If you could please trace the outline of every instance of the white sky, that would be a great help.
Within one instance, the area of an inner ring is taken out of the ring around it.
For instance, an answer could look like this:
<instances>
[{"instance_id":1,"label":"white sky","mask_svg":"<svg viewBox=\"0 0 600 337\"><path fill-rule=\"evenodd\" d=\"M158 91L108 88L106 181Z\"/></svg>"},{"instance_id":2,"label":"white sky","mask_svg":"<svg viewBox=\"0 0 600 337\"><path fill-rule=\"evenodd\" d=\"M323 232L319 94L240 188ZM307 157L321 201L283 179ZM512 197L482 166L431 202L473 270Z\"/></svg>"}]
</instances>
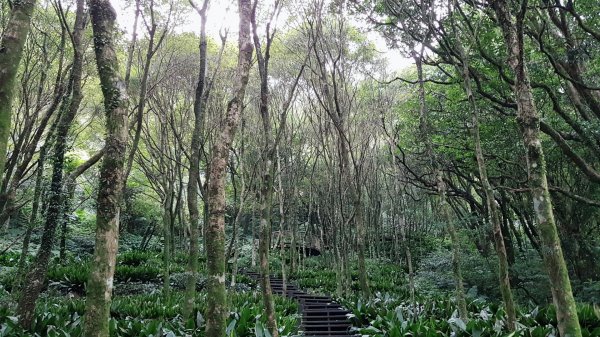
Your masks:
<instances>
[{"instance_id":1,"label":"white sky","mask_svg":"<svg viewBox=\"0 0 600 337\"><path fill-rule=\"evenodd\" d=\"M227 28L232 34L236 34L238 24L237 5L237 1L227 0L211 0L207 15L208 19L207 26L207 34L213 38L218 39L220 29ZM412 59L403 57L398 50L392 50L387 47L383 38L376 32L368 32L367 35L374 44L378 52L382 54L388 62L389 70L394 71L398 71L410 66L412 63ZM134 0L110 0L118 15L118 22L121 28L130 34L133 28L134 16ZM188 4L189 10L185 11L186 17L181 18L178 23L178 31L199 33L199 16ZM366 28L365 23L360 22L356 23L359 28ZM202 0L195 0L198 5ZM283 11L281 17L287 16ZM141 19L138 25L142 24ZM187 1L183 1L187 6ZM138 26L138 31L140 31L140 26Z\"/></svg>"}]
</instances>

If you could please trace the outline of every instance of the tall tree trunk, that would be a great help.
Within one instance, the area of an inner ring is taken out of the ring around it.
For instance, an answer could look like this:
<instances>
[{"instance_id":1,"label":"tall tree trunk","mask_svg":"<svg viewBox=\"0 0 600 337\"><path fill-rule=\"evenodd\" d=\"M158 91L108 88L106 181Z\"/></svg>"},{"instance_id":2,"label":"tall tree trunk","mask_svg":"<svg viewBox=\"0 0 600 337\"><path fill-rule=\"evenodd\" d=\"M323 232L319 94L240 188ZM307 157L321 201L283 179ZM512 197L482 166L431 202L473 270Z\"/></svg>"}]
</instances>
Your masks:
<instances>
[{"instance_id":1,"label":"tall tree trunk","mask_svg":"<svg viewBox=\"0 0 600 337\"><path fill-rule=\"evenodd\" d=\"M128 54L126 66L125 77L124 82L125 80L126 89L129 89L131 71L137 38L138 21L141 12L140 7L140 0L135 0L135 4L134 21L132 31L132 38L128 47Z\"/></svg>"},{"instance_id":2,"label":"tall tree trunk","mask_svg":"<svg viewBox=\"0 0 600 337\"><path fill-rule=\"evenodd\" d=\"M23 241L20 258L18 264L18 275L23 275L25 270L26 260L29 254L29 246L32 234L37 224L40 203L40 199L42 190L42 186L44 175L43 173L46 156L47 148L44 144L40 150L36 172L36 178L32 203L32 208L31 213ZM18 282L20 287L22 276Z\"/></svg>"},{"instance_id":3,"label":"tall tree trunk","mask_svg":"<svg viewBox=\"0 0 600 337\"><path fill-rule=\"evenodd\" d=\"M234 91L234 97L228 102L226 115L221 125L221 130L212 148L207 192L208 201L209 219L206 229L207 281L206 337L221 337L225 335L227 306L226 300L225 275L225 177L230 148L239 122L243 107L243 102L249 77L249 73L252 61L253 45L251 40L250 29L251 5L250 0L239 0L239 40L238 44L239 52Z\"/></svg>"},{"instance_id":4,"label":"tall tree trunk","mask_svg":"<svg viewBox=\"0 0 600 337\"><path fill-rule=\"evenodd\" d=\"M499 210L494 195L493 189L488 179L487 168L481 144L479 121L479 109L475 100L472 89L468 57L461 43L456 45L462 66L458 69L462 73L464 89L467 96L472 117L472 132L474 140L475 152L480 179L484 192L489 219L491 221L496 252L498 257L498 267L499 285L507 316L507 326L510 331L514 331L516 327L516 311L511 288L510 281L508 257L502 230L502 225Z\"/></svg>"},{"instance_id":5,"label":"tall tree trunk","mask_svg":"<svg viewBox=\"0 0 600 337\"><path fill-rule=\"evenodd\" d=\"M239 166L238 170L240 173L240 177L241 183L238 209L233 224L232 240L226 258L230 258L231 251L233 250L233 264L231 274L231 287L235 286L238 269L239 246L239 233L240 219L243 212L246 196L246 183L244 171L244 143L243 139L244 135L244 124L242 121L242 139L239 158Z\"/></svg>"},{"instance_id":6,"label":"tall tree trunk","mask_svg":"<svg viewBox=\"0 0 600 337\"><path fill-rule=\"evenodd\" d=\"M191 317L193 313L194 302L196 294L196 283L198 278L199 232L199 216L198 201L200 169L200 156L203 118L204 112L204 101L203 99L206 75L207 46L206 29L206 11L208 4L208 0L205 0L199 13L201 20L201 31L199 48L200 64L198 80L195 93L194 110L194 128L192 134L190 164L187 189L187 203L190 219L190 234L189 257L186 271L187 273L185 296L183 308L183 316L187 319Z\"/></svg>"},{"instance_id":7,"label":"tall tree trunk","mask_svg":"<svg viewBox=\"0 0 600 337\"><path fill-rule=\"evenodd\" d=\"M173 196L174 192L173 190L174 186L171 182L167 182L165 187L165 198L163 208L163 234L164 238L163 242L163 260L164 264L163 269L163 293L166 299L170 292L170 263L172 251L171 238L172 233L171 230L173 218Z\"/></svg>"},{"instance_id":8,"label":"tall tree trunk","mask_svg":"<svg viewBox=\"0 0 600 337\"><path fill-rule=\"evenodd\" d=\"M84 0L77 0L77 6L75 24L72 36L72 43L74 51L73 64L70 75L68 92L70 96L65 96L62 101L60 118L56 129L53 158L53 170L49 193L48 208L40 246L33 265L26 278L28 282L23 288L17 308L19 316L19 323L26 329L30 328L33 320L36 303L44 284L54 242L57 224L61 221L63 201L63 175L64 159L67 146L67 139L70 127L79 107L82 98L81 83L83 67L83 58L82 37L85 25Z\"/></svg>"},{"instance_id":9,"label":"tall tree trunk","mask_svg":"<svg viewBox=\"0 0 600 337\"><path fill-rule=\"evenodd\" d=\"M420 132L426 147L426 152L430 162L434 178L440 203L439 207L442 214L443 220L447 225L447 229L452 245L452 265L456 299L460 318L466 321L468 318L461 266L461 261L460 244L454 221L451 217L446 192L446 185L443 179L443 174L433 152L432 141L430 135L430 127L428 121L428 112L425 99L426 99L425 93L422 57L423 57L423 48L420 53L413 51L413 57L416 63L418 79Z\"/></svg>"},{"instance_id":10,"label":"tall tree trunk","mask_svg":"<svg viewBox=\"0 0 600 337\"><path fill-rule=\"evenodd\" d=\"M534 211L540 232L541 244L543 259L550 279L553 299L556 309L559 332L561 336L578 337L582 335L577 312L567 268L565 263L552 208L546 173L546 164L539 134L540 130L540 119L535 105L525 59L523 24L527 7L525 2L516 16L516 24L506 0L489 0L493 8L499 25L502 31L508 54L508 63L513 72L515 77L513 89L517 105L517 119L522 135L527 154L527 162L529 181L534 207Z\"/></svg>"},{"instance_id":11,"label":"tall tree trunk","mask_svg":"<svg viewBox=\"0 0 600 337\"><path fill-rule=\"evenodd\" d=\"M256 213L255 211L256 207L254 207L252 212L251 229L251 266L252 268L256 267L257 250L256 245L256 226L253 221L256 217Z\"/></svg>"},{"instance_id":12,"label":"tall tree trunk","mask_svg":"<svg viewBox=\"0 0 600 337\"><path fill-rule=\"evenodd\" d=\"M285 250L284 227L285 229L285 210L284 206L285 198L285 192L283 188L282 179L281 161L278 148L276 152L277 161L278 183L279 212L280 216L279 231L280 229L280 246L279 253L280 257L282 274L283 286L283 293L285 297L287 290L287 283Z\"/></svg>"},{"instance_id":13,"label":"tall tree trunk","mask_svg":"<svg viewBox=\"0 0 600 337\"><path fill-rule=\"evenodd\" d=\"M280 2L275 2L275 7L266 26L266 38L265 47L261 48L261 42L258 35L256 20L256 8L259 1L255 1L250 18L252 29L252 36L256 50L260 79L260 95L259 112L261 117L263 132L263 147L261 155L262 169L262 178L260 192L260 240L259 244L260 278L261 287L267 320L267 325L272 337L278 337L278 332L275 314L275 306L270 281L269 254L272 224L271 222L272 204L274 189L275 155L285 127L287 113L299 76L293 84L291 92L282 107L279 130L274 140L272 134L273 128L269 108L269 85L268 87L270 50L275 30L270 28L272 21L279 9Z\"/></svg>"},{"instance_id":14,"label":"tall tree trunk","mask_svg":"<svg viewBox=\"0 0 600 337\"><path fill-rule=\"evenodd\" d=\"M14 93L14 82L16 78L24 47L30 28L30 24L35 4L35 0L17 0L12 2L12 8L6 28L3 33L0 42L0 181L3 175L6 161L7 151L11 128L12 104Z\"/></svg>"},{"instance_id":15,"label":"tall tree trunk","mask_svg":"<svg viewBox=\"0 0 600 337\"><path fill-rule=\"evenodd\" d=\"M404 248L404 253L408 270L410 300L413 307L416 305L415 292L414 269L413 267L412 254L409 243L407 239L406 232L407 225L406 214L406 206L405 195L402 195L400 201L399 214L398 214L400 223L398 227L399 227L399 232ZM402 192L399 190L400 194Z\"/></svg>"},{"instance_id":16,"label":"tall tree trunk","mask_svg":"<svg viewBox=\"0 0 600 337\"><path fill-rule=\"evenodd\" d=\"M75 191L75 184L66 185L63 189L62 212L60 221L61 229L59 248L59 261L64 264L66 257L66 243L68 232L68 225L70 218L71 213L72 201Z\"/></svg>"},{"instance_id":17,"label":"tall tree trunk","mask_svg":"<svg viewBox=\"0 0 600 337\"><path fill-rule=\"evenodd\" d=\"M355 197L354 208L355 214L354 219L356 227L356 235L358 262L359 284L364 297L367 298L370 296L370 289L368 284L365 257L365 238L366 234L364 222L364 209L360 194L360 184L357 184L357 193L360 195ZM354 173L357 175L360 173L356 172Z\"/></svg>"},{"instance_id":18,"label":"tall tree trunk","mask_svg":"<svg viewBox=\"0 0 600 337\"><path fill-rule=\"evenodd\" d=\"M119 213L123 190L124 170L128 132L128 117L127 110L128 98L124 82L120 76L115 37L118 30L115 11L108 0L88 0L89 9L92 21L96 61L104 102L107 134L105 141L105 151L100 170L99 188L97 200L96 231L95 248L87 288L84 333L86 337L104 337L109 335L109 317L118 242L119 224Z\"/></svg>"},{"instance_id":19,"label":"tall tree trunk","mask_svg":"<svg viewBox=\"0 0 600 337\"><path fill-rule=\"evenodd\" d=\"M267 325L273 337L278 337L276 322L274 301L270 281L270 276L269 255L271 236L271 219L273 191L274 190L273 183L274 166L269 154L262 154L270 158L263 158L263 169L262 184L260 196L260 233L258 255L259 255L260 275L260 284L262 292L265 311L267 318Z\"/></svg>"}]
</instances>

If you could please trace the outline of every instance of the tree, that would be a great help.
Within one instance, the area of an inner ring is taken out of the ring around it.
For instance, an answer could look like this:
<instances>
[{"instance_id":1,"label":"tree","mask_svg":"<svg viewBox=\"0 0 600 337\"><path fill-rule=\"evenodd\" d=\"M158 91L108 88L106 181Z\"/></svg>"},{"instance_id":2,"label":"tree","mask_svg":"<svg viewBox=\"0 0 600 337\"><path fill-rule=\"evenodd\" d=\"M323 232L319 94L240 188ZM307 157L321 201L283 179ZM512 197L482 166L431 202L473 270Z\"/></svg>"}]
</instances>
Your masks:
<instances>
[{"instance_id":1,"label":"tree","mask_svg":"<svg viewBox=\"0 0 600 337\"><path fill-rule=\"evenodd\" d=\"M239 16L239 34L238 47L239 53L234 86L233 98L228 102L226 114L221 122L222 128L212 148L207 192L209 217L206 232L207 278L207 287L206 332L206 337L214 337L225 336L225 315L227 311L225 281L225 178L230 147L238 125L243 108L243 103L249 78L253 49L250 26L252 8L249 0L238 0Z\"/></svg>"},{"instance_id":2,"label":"tree","mask_svg":"<svg viewBox=\"0 0 600 337\"><path fill-rule=\"evenodd\" d=\"M206 12L208 4L208 0L204 0L202 6L198 11L201 19L200 52L200 65L197 85L196 88L194 106L194 125L191 142L191 146L190 167L188 173L187 198L187 203L190 220L190 236L189 257L187 269L188 279L186 282L186 297L184 305L184 317L188 318L191 316L196 292L196 284L198 277L198 233L199 221L198 198L198 191L200 172L200 158L202 130L205 117L204 107L206 103L205 96L206 66L207 52L206 21Z\"/></svg>"},{"instance_id":3,"label":"tree","mask_svg":"<svg viewBox=\"0 0 600 337\"><path fill-rule=\"evenodd\" d=\"M9 20L0 40L0 82L0 176L3 176L5 165L11 127L12 105L14 89L14 83L21 59L25 42L29 33L31 21L35 5L35 0L17 0L12 2L12 8Z\"/></svg>"},{"instance_id":4,"label":"tree","mask_svg":"<svg viewBox=\"0 0 600 337\"><path fill-rule=\"evenodd\" d=\"M490 0L490 4L494 10L498 24L502 31L508 54L508 63L514 74L514 80L513 89L518 111L517 120L519 124L527 154L527 162L529 181L536 219L540 234L542 246L542 254L552 286L552 295L556 308L559 329L561 336L577 337L582 335L567 268L564 259L554 217L546 172L546 162L540 138L540 120L533 97L527 66L525 62L524 49L523 22L527 9L527 1L522 1L515 18L506 0Z\"/></svg>"},{"instance_id":5,"label":"tree","mask_svg":"<svg viewBox=\"0 0 600 337\"><path fill-rule=\"evenodd\" d=\"M88 0L93 31L95 56L104 102L107 134L105 141L105 152L100 170L99 189L97 199L97 212L95 248L87 287L84 335L89 336L108 336L109 330L109 317L118 243L119 225L119 210L123 190L126 150L128 134L128 116L127 111L128 97L124 82L120 77L115 38L117 28L116 23L116 13L108 0Z\"/></svg>"},{"instance_id":6,"label":"tree","mask_svg":"<svg viewBox=\"0 0 600 337\"><path fill-rule=\"evenodd\" d=\"M29 329L33 320L35 305L43 286L54 242L56 227L62 219L64 202L63 185L63 172L68 133L77 112L83 96L81 86L83 67L83 51L82 38L85 26L84 0L78 0L75 24L71 37L74 53L73 62L67 91L68 95L63 98L60 110L60 115L55 132L52 178L49 193L48 209L41 244L34 263L27 277L29 281L22 291L18 306L19 322L24 328Z\"/></svg>"}]
</instances>

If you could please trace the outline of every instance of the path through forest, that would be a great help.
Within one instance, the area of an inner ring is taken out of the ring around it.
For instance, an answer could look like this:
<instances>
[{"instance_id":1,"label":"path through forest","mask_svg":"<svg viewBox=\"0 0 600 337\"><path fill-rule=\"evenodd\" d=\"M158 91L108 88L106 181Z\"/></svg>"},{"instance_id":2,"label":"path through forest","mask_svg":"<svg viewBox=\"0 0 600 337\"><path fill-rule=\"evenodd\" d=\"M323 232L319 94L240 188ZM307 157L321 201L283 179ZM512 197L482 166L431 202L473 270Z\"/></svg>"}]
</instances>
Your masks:
<instances>
[{"instance_id":1,"label":"path through forest","mask_svg":"<svg viewBox=\"0 0 600 337\"><path fill-rule=\"evenodd\" d=\"M347 337L356 336L350 331L351 325L348 315L349 311L342 308L342 306L331 299L331 297L318 295L309 294L302 290L297 288L297 286L288 282L286 285L286 291L284 295L283 279L272 275L270 279L272 289L275 294L281 295L298 301L302 317L300 330L305 336L316 337L336 336L337 337ZM247 271L245 274L258 281L260 273Z\"/></svg>"}]
</instances>

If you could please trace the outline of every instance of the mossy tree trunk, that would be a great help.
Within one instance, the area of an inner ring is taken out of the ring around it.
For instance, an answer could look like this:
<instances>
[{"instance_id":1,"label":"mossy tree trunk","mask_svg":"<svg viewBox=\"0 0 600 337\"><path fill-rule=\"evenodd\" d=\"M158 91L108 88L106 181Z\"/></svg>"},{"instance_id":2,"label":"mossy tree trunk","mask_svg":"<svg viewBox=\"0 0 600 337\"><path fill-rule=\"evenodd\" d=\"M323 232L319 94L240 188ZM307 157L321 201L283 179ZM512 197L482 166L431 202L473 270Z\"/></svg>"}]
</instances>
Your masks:
<instances>
[{"instance_id":1,"label":"mossy tree trunk","mask_svg":"<svg viewBox=\"0 0 600 337\"><path fill-rule=\"evenodd\" d=\"M230 148L239 123L241 114L252 61L253 47L250 30L250 20L252 10L250 0L239 0L239 38L238 45L239 53L234 86L234 97L228 102L226 114L221 123L221 127L211 151L211 157L207 192L209 214L206 229L207 285L206 332L206 337L221 337L225 335L227 306L226 300L225 275L225 180Z\"/></svg>"},{"instance_id":2,"label":"mossy tree trunk","mask_svg":"<svg viewBox=\"0 0 600 337\"><path fill-rule=\"evenodd\" d=\"M277 2L269 16L265 29L266 40L263 48L257 31L256 14L257 0L253 6L250 18L252 29L252 37L256 51L260 80L260 94L259 111L261 119L263 135L261 155L262 172L260 193L259 197L260 225L259 259L260 269L260 281L267 320L267 325L272 337L277 337L278 333L274 301L270 283L270 276L269 255L272 225L271 221L272 205L274 190L274 175L276 171L276 155L278 146L286 128L287 114L294 96L294 93L304 68L303 64L291 87L288 94L281 107L279 118L279 127L274 138L271 114L269 108L269 66L271 47L276 29L271 27L280 9L281 3ZM282 263L283 269L286 263Z\"/></svg>"},{"instance_id":3,"label":"mossy tree trunk","mask_svg":"<svg viewBox=\"0 0 600 337\"><path fill-rule=\"evenodd\" d=\"M476 158L480 180L484 192L489 221L491 222L495 247L498 258L498 267L499 285L507 316L507 326L510 331L514 331L516 327L516 311L510 284L509 266L507 250L505 244L505 240L503 236L501 218L498 205L495 199L493 188L488 179L487 168L482 148L481 142L479 122L479 108L476 103L472 88L468 57L462 45L459 42L456 46L461 65L458 69L462 75L463 85L467 98L471 112L472 120L472 132L474 141Z\"/></svg>"},{"instance_id":4,"label":"mossy tree trunk","mask_svg":"<svg viewBox=\"0 0 600 337\"><path fill-rule=\"evenodd\" d=\"M266 41L264 48L261 46L261 42L258 36L256 20L256 12L258 1L254 3L251 19L253 34L253 39L256 50L260 79L260 96L259 111L262 123L262 146L261 157L262 171L260 193L259 197L260 229L260 237L258 253L259 257L260 275L260 283L267 320L267 326L273 337L278 337L278 333L275 314L275 306L270 281L269 253L271 241L271 229L272 225L271 221L272 205L274 190L274 181L275 165L274 161L275 153L275 144L272 135L273 130L269 108L269 88L268 83L270 51L273 36L271 31L267 30ZM271 26L267 23L267 29Z\"/></svg>"},{"instance_id":5,"label":"mossy tree trunk","mask_svg":"<svg viewBox=\"0 0 600 337\"><path fill-rule=\"evenodd\" d=\"M517 15L512 14L508 3L504 0L488 0L494 11L497 22L502 31L508 54L508 63L513 73L514 78L513 89L517 105L517 119L526 149L529 184L531 192L536 220L540 232L541 246L541 251L546 269L549 275L551 285L553 301L556 307L557 318L560 335L566 337L580 337L582 334L567 268L564 258L553 213L546 172L546 163L540 137L540 117L536 109L525 59L524 34L523 29L527 6L521 6Z\"/></svg>"},{"instance_id":6,"label":"mossy tree trunk","mask_svg":"<svg viewBox=\"0 0 600 337\"><path fill-rule=\"evenodd\" d=\"M200 213L198 209L198 185L200 177L200 143L202 135L202 123L204 111L204 86L206 79L206 52L207 48L206 37L206 10L208 6L208 0L205 0L199 12L200 16L200 68L198 72L198 81L194 101L194 129L192 133L191 151L187 190L187 204L190 217L190 239L188 263L186 271L187 275L185 290L185 299L183 305L183 316L185 319L192 317L196 295L196 282L198 279L198 237L200 233L199 229L200 223Z\"/></svg>"},{"instance_id":7,"label":"mossy tree trunk","mask_svg":"<svg viewBox=\"0 0 600 337\"><path fill-rule=\"evenodd\" d=\"M194 304L196 293L196 283L198 278L199 236L199 207L198 203L200 168L200 158L202 130L204 115L204 91L206 76L207 45L206 28L206 12L208 4L208 0L204 0L202 6L199 11L201 21L200 24L201 31L199 48L200 64L198 80L195 93L194 110L194 127L191 142L191 151L187 190L187 205L189 214L190 236L189 253L186 271L186 282L185 297L183 307L183 316L186 320L192 317Z\"/></svg>"},{"instance_id":8,"label":"mossy tree trunk","mask_svg":"<svg viewBox=\"0 0 600 337\"><path fill-rule=\"evenodd\" d=\"M60 117L55 131L55 135L51 183L48 198L48 207L40 246L36 255L33 265L26 278L27 282L23 287L17 307L17 312L19 316L19 322L25 329L29 329L33 321L36 303L44 284L54 242L57 224L61 221L63 213L63 172L65 155L67 148L67 140L71 124L79 108L82 97L81 85L83 68L83 53L82 38L85 26L84 0L78 0L74 27L71 37L74 53L67 94L63 99L60 110Z\"/></svg>"},{"instance_id":9,"label":"mossy tree trunk","mask_svg":"<svg viewBox=\"0 0 600 337\"><path fill-rule=\"evenodd\" d=\"M109 335L109 326L110 308L118 243L120 202L122 198L127 140L128 136L128 114L127 110L128 98L124 82L121 77L117 55L117 48L115 37L118 31L116 20L116 13L108 0L87 0L92 23L96 61L104 102L107 135L106 133L104 156L100 170L99 187L97 201L95 246L89 278L86 287L87 292L84 325L84 336L89 337L105 337Z\"/></svg>"},{"instance_id":10,"label":"mossy tree trunk","mask_svg":"<svg viewBox=\"0 0 600 337\"><path fill-rule=\"evenodd\" d=\"M35 0L16 0L12 2L12 8L6 28L3 33L0 42L0 180L1 182L6 162L7 151L11 128L12 104L14 93L14 85L26 40L30 30L30 25L35 5Z\"/></svg>"}]
</instances>

